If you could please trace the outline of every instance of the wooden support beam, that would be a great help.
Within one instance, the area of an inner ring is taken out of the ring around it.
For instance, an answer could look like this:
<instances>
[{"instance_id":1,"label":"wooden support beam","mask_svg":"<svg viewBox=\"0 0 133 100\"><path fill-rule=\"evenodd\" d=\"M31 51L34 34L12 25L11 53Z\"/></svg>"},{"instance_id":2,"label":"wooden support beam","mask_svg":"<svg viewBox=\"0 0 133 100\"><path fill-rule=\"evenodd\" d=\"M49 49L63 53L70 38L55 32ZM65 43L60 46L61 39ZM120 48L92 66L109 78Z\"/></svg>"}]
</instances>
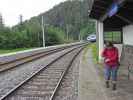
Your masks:
<instances>
[{"instance_id":1,"label":"wooden support beam","mask_svg":"<svg viewBox=\"0 0 133 100\"><path fill-rule=\"evenodd\" d=\"M117 14L115 16L128 23L129 24L133 24L133 21L132 21L125 17Z\"/></svg>"},{"instance_id":2,"label":"wooden support beam","mask_svg":"<svg viewBox=\"0 0 133 100\"><path fill-rule=\"evenodd\" d=\"M100 21L104 22L103 21L108 17L108 14L109 8L108 8L105 14L101 17L100 16ZM118 0L118 5L122 6L123 5L125 4L126 0ZM112 3L113 3L113 2L112 1Z\"/></svg>"}]
</instances>

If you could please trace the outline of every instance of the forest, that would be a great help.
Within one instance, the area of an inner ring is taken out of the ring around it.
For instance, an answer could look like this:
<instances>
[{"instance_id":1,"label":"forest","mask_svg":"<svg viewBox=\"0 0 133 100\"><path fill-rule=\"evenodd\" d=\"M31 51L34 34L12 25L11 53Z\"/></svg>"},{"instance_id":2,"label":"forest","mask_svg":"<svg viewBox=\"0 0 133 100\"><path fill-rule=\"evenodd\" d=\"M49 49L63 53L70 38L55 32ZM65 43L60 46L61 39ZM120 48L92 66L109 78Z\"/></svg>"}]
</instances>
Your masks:
<instances>
[{"instance_id":1,"label":"forest","mask_svg":"<svg viewBox=\"0 0 133 100\"><path fill-rule=\"evenodd\" d=\"M17 25L11 27L7 27L3 25L0 25L0 48L3 49L8 49L23 48L42 47L42 26L41 28L42 22L42 16L44 21L45 38L46 42L46 46L54 45L59 44L72 42L82 40L80 39L85 40L88 35L88 34L95 33L95 24L93 20L89 19L88 10L89 4L88 0L70 0L63 2L53 7L53 8L46 12L42 13L39 15L33 17L28 20L22 22L17 24Z\"/></svg>"}]
</instances>

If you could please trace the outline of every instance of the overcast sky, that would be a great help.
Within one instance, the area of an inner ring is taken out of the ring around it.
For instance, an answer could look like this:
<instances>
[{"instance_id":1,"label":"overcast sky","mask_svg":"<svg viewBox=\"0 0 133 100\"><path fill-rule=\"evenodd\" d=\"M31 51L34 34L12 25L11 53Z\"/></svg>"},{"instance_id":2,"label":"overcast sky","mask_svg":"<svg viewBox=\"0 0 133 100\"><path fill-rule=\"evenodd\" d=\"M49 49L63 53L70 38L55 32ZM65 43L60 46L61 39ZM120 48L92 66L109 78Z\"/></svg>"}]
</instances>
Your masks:
<instances>
[{"instance_id":1,"label":"overcast sky","mask_svg":"<svg viewBox=\"0 0 133 100\"><path fill-rule=\"evenodd\" d=\"M55 5L59 4L59 3L67 0L0 0L0 12L2 15L4 20L4 24L7 26L11 26L17 24L19 20L19 15L22 14L23 16L24 21L25 19L29 19L30 17L39 15L41 13L46 11L50 9Z\"/></svg>"}]
</instances>

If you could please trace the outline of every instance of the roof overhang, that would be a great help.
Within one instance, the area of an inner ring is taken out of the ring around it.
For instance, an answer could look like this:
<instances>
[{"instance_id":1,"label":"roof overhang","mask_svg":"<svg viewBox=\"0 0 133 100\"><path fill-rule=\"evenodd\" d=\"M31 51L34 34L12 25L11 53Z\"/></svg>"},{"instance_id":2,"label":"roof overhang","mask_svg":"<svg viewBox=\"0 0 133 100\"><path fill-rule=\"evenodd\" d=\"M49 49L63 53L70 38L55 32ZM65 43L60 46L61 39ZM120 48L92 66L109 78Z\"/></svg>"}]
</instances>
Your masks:
<instances>
[{"instance_id":1,"label":"roof overhang","mask_svg":"<svg viewBox=\"0 0 133 100\"><path fill-rule=\"evenodd\" d=\"M90 5L92 5L90 11L89 17L100 21L104 23L104 30L107 31L121 31L123 26L130 25L128 24L133 24L133 0L93 0L92 4ZM108 16L109 11L112 4L114 4L114 2L117 2L118 6L118 10L116 14L115 14L111 17Z\"/></svg>"}]
</instances>

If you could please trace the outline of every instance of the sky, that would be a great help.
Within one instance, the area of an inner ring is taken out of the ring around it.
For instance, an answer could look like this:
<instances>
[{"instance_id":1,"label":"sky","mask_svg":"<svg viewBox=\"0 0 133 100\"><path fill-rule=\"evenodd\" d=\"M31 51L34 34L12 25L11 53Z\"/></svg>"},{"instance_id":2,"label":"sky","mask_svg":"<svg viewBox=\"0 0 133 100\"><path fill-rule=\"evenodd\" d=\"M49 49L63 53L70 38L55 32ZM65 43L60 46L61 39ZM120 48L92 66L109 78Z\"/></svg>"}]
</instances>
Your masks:
<instances>
[{"instance_id":1,"label":"sky","mask_svg":"<svg viewBox=\"0 0 133 100\"><path fill-rule=\"evenodd\" d=\"M23 15L23 20L25 20L31 18L31 17L39 15L39 14L47 11L53 7L54 6L60 3L60 2L67 1L65 0L0 0L0 12L2 15L4 22L5 25L7 26L11 26L16 25L19 21L19 15L23 14L21 15Z\"/></svg>"}]
</instances>

